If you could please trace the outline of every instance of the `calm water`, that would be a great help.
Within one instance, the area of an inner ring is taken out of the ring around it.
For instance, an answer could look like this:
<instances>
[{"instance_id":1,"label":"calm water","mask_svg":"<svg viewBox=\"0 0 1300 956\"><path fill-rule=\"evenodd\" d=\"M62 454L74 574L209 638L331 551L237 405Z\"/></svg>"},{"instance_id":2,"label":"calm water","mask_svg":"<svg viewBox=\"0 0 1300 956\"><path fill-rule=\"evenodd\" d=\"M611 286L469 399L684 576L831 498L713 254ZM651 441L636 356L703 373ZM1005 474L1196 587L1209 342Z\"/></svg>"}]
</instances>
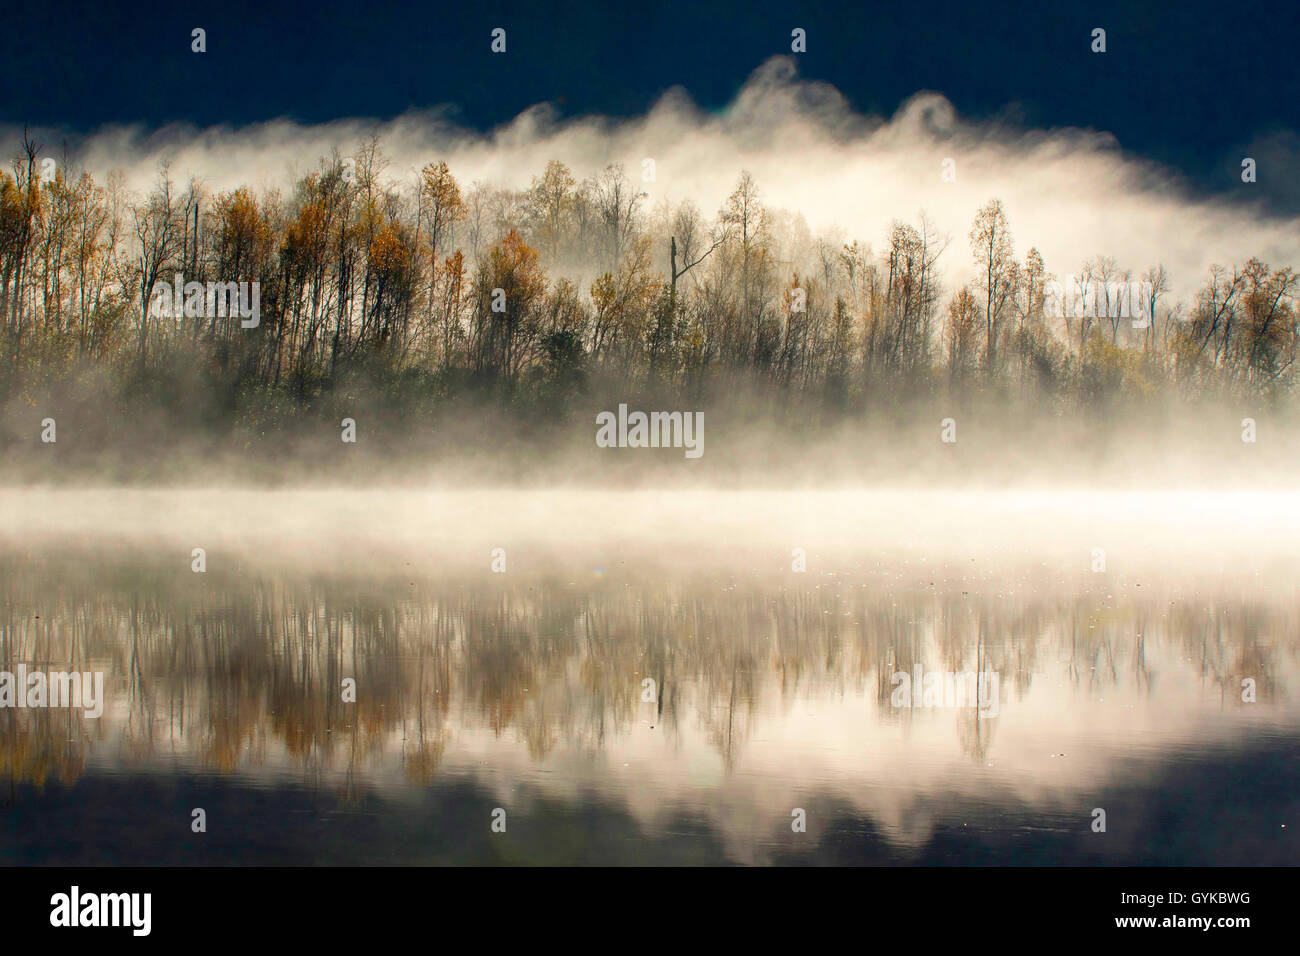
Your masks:
<instances>
[{"instance_id":1,"label":"calm water","mask_svg":"<svg viewBox=\"0 0 1300 956\"><path fill-rule=\"evenodd\" d=\"M106 704L98 720L75 709L0 708L0 861L8 864L897 863L1296 864L1300 820L1300 594L1296 574L1300 508L1287 496L874 493L634 493L65 492L10 490L0 501L0 669L102 671ZM996 671L996 700L979 707L899 706L894 673ZM193 809L206 811L207 832L191 832ZM1106 833L1092 832L1094 807L1106 810ZM206 549L206 572L192 571L194 547ZM506 572L491 570L495 547L505 550ZM491 829L496 809L505 811L505 833ZM1253 680L1255 701L1242 701L1244 677Z\"/></svg>"}]
</instances>

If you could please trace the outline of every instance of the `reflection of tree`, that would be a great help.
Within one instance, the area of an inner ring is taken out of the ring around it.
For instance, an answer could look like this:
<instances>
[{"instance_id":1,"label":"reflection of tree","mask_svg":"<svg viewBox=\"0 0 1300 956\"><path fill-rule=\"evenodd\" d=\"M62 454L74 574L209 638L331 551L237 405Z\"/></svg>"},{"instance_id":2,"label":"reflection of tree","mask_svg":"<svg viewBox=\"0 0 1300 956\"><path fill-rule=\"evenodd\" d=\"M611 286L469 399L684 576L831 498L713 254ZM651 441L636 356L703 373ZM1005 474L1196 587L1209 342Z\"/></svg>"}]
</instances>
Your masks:
<instances>
[{"instance_id":1,"label":"reflection of tree","mask_svg":"<svg viewBox=\"0 0 1300 956\"><path fill-rule=\"evenodd\" d=\"M87 753L85 723L80 713L69 710L16 710L7 708L0 711L0 772L11 781L26 781L41 789L50 778L66 783L74 782L84 771Z\"/></svg>"},{"instance_id":2,"label":"reflection of tree","mask_svg":"<svg viewBox=\"0 0 1300 956\"><path fill-rule=\"evenodd\" d=\"M1231 602L1210 601L1204 608L1177 604L1170 614L1170 631L1179 637L1189 659L1197 662L1203 684L1217 689L1219 698L1224 704L1241 705L1242 679L1248 677L1255 679L1257 703L1274 699L1278 694L1275 675L1281 666L1269 636L1288 632L1279 626L1274 610L1238 600Z\"/></svg>"},{"instance_id":3,"label":"reflection of tree","mask_svg":"<svg viewBox=\"0 0 1300 956\"><path fill-rule=\"evenodd\" d=\"M958 715L960 744L964 752L977 761L983 761L987 755L992 736L995 716L983 714L984 703L977 698L980 692L979 675L996 670L990 665L987 651L988 615L985 609L980 612L974 659L974 672L977 676L976 690L977 694L976 706L961 710ZM1000 689L998 695L999 709L1001 705Z\"/></svg>"},{"instance_id":4,"label":"reflection of tree","mask_svg":"<svg viewBox=\"0 0 1300 956\"><path fill-rule=\"evenodd\" d=\"M1227 701L1239 700L1241 676L1255 677L1261 699L1278 693L1275 637L1290 633L1291 611L1271 600L1173 602L1150 591L1124 600L1052 583L1004 594L966 571L907 584L884 574L792 584L759 579L691 580L668 575L571 587L566 579L442 580L414 586L404 578L330 579L295 574L178 573L149 559L51 553L40 561L0 559L0 666L12 671L19 662L105 672L118 755L135 763L179 753L222 771L283 762L314 778L333 774L350 800L358 797L364 772L395 750L408 779L420 785L435 778L455 729L480 727L523 742L533 759L543 760L559 746L597 749L647 723L672 740L688 720L701 727L729 770L735 767L761 714L791 709L809 695L867 693L888 720L913 719L890 704L894 671L998 672L1000 705L1027 691L1039 660L1065 660L1070 681L1093 695L1125 682L1139 695L1152 692L1151 648L1174 646ZM76 710L0 710L0 768L13 782L77 778L108 724L84 719ZM996 722L971 708L958 713L958 741L973 760L988 754ZM343 678L356 680L356 703L342 700ZM653 704L640 698L645 678L656 681Z\"/></svg>"},{"instance_id":5,"label":"reflection of tree","mask_svg":"<svg viewBox=\"0 0 1300 956\"><path fill-rule=\"evenodd\" d=\"M414 737L413 746L408 746L405 759L406 774L414 783L428 783L434 776L445 752L447 740L446 724L452 693L452 654L451 645L455 635L455 620L441 605L430 609L420 605L417 626L421 634L431 632L429 641L420 641L416 651Z\"/></svg>"},{"instance_id":6,"label":"reflection of tree","mask_svg":"<svg viewBox=\"0 0 1300 956\"><path fill-rule=\"evenodd\" d=\"M704 716L711 742L721 753L725 768L729 771L734 767L740 747L747 737L756 699L755 663L751 657L738 655L729 656L730 670L719 678L711 675L705 683L706 699L711 702Z\"/></svg>"}]
</instances>

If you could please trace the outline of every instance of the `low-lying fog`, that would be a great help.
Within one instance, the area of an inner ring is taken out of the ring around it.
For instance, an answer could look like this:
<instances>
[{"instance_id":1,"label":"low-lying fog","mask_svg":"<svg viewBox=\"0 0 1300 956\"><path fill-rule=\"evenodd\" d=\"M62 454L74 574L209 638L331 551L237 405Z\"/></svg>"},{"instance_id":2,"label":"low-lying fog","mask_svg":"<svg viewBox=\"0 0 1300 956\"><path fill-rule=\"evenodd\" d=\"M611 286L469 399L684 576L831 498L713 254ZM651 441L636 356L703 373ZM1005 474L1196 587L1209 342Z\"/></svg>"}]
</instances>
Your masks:
<instances>
[{"instance_id":1,"label":"low-lying fog","mask_svg":"<svg viewBox=\"0 0 1300 956\"><path fill-rule=\"evenodd\" d=\"M789 571L792 549L804 549L810 570L828 572L899 557L932 562L963 558L998 564L1045 561L1062 569L1091 569L1094 549L1102 549L1109 569L1126 574L1158 567L1167 573L1262 573L1276 562L1294 561L1300 533L1300 495L1282 491L1106 491L1064 488L979 490L688 490L501 489L476 491L160 489L68 489L21 487L0 493L0 534L12 548L84 542L116 548L176 549L183 565L192 547L206 548L210 561L290 561L300 567L342 567L378 572L413 562L423 571L487 569L492 548L507 549L509 569L532 573L590 561L640 563L680 570L699 565L732 570Z\"/></svg>"}]
</instances>

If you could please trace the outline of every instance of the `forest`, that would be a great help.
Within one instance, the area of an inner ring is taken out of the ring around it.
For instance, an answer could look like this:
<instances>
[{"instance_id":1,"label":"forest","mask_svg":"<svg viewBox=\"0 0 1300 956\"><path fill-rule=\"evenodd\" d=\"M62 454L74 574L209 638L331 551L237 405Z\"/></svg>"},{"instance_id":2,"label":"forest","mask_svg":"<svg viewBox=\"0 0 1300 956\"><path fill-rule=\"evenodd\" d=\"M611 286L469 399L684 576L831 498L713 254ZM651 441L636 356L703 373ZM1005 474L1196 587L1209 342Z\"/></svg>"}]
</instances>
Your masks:
<instances>
[{"instance_id":1,"label":"forest","mask_svg":"<svg viewBox=\"0 0 1300 956\"><path fill-rule=\"evenodd\" d=\"M802 416L799 423L834 421L919 396L971 396L1052 413L1159 395L1179 401L1237 398L1279 406L1296 385L1296 269L1251 258L1211 268L1191 301L1176 301L1161 263L1121 263L1102 255L1081 263L1049 263L1014 233L1001 201L989 197L964 237L941 236L930 221L850 224L877 241L812 232L798 212L766 208L760 183L741 169L722 208L704 211L689 200L651 205L636 172L616 163L583 180L558 160L544 163L525 190L459 181L446 163L432 158L412 182L392 173L378 138L363 143L354 156L326 156L286 194L252 185L210 194L198 180L181 185L164 165L148 194L132 195L114 175L101 182L67 162L53 162L30 137L8 172L0 173L0 399L11 413L79 382L83 403L101 408L148 408L151 414L220 430L257 414L288 421L346 388L378 397L395 418L459 400L556 421L633 396L659 396L672 407L702 408L736 394L764 394L771 415ZM186 283L251 284L260 294L256 325L223 314L172 315L165 290L181 275ZM1065 275L1097 288L1140 281L1149 322L1135 323L1101 301L1095 315L1052 308L1047 292ZM953 287L941 280L940 257L952 258L971 281Z\"/></svg>"}]
</instances>

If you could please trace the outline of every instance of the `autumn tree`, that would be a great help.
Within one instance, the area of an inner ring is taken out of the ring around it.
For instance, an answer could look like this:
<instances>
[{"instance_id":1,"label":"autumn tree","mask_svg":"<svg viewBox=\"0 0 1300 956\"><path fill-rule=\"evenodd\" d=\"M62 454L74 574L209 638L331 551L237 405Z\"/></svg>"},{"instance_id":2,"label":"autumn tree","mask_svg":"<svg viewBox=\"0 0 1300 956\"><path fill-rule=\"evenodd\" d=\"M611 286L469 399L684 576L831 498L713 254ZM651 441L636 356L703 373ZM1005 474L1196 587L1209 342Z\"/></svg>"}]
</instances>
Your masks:
<instances>
[{"instance_id":1,"label":"autumn tree","mask_svg":"<svg viewBox=\"0 0 1300 956\"><path fill-rule=\"evenodd\" d=\"M1012 240L1001 200L993 199L979 210L969 237L976 264L980 269L980 287L984 293L985 343L985 366L990 376L997 371L997 349L1007 304L1014 294L1018 279L1018 267L1013 258Z\"/></svg>"},{"instance_id":2,"label":"autumn tree","mask_svg":"<svg viewBox=\"0 0 1300 956\"><path fill-rule=\"evenodd\" d=\"M540 250L551 262L558 257L560 246L573 205L576 181L566 165L556 160L550 160L541 177L535 177L528 192L527 215L538 241Z\"/></svg>"},{"instance_id":3,"label":"autumn tree","mask_svg":"<svg viewBox=\"0 0 1300 956\"><path fill-rule=\"evenodd\" d=\"M950 376L953 381L962 382L967 378L975 362L982 330L987 333L987 324L981 330L980 315L980 306L968 286L962 286L950 301L944 328L944 341L946 349Z\"/></svg>"},{"instance_id":4,"label":"autumn tree","mask_svg":"<svg viewBox=\"0 0 1300 956\"><path fill-rule=\"evenodd\" d=\"M724 267L734 271L739 288L738 315L740 326L728 337L739 361L753 360L757 364L763 351L765 337L770 338L773 351L775 347L775 333L766 337L767 299L765 292L771 269L771 241L766 210L761 203L758 189L751 174L745 170L718 215L726 237L725 246L727 250Z\"/></svg>"},{"instance_id":5,"label":"autumn tree","mask_svg":"<svg viewBox=\"0 0 1300 956\"><path fill-rule=\"evenodd\" d=\"M474 281L473 342L474 370L491 378L505 377L511 384L516 379L537 339L539 312L548 283L540 264L538 250L527 245L517 232L512 231L495 246L480 267Z\"/></svg>"}]
</instances>

